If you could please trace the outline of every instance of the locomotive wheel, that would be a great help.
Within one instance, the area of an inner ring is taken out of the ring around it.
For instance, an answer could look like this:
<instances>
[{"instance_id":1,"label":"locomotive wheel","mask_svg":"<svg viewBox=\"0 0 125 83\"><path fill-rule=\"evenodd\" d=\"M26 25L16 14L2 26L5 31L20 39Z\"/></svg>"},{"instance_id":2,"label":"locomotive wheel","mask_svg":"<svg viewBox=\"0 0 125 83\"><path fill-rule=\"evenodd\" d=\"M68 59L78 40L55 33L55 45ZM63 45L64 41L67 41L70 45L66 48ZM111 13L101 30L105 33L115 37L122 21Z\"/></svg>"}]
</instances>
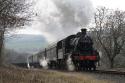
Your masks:
<instances>
[{"instance_id":1,"label":"locomotive wheel","mask_svg":"<svg viewBox=\"0 0 125 83\"><path fill-rule=\"evenodd\" d=\"M79 63L76 63L76 70L79 71Z\"/></svg>"},{"instance_id":2,"label":"locomotive wheel","mask_svg":"<svg viewBox=\"0 0 125 83\"><path fill-rule=\"evenodd\" d=\"M87 71L91 71L91 67L87 68L89 70Z\"/></svg>"},{"instance_id":3,"label":"locomotive wheel","mask_svg":"<svg viewBox=\"0 0 125 83\"><path fill-rule=\"evenodd\" d=\"M96 70L96 66L94 62L93 61L92 67L94 72Z\"/></svg>"},{"instance_id":4,"label":"locomotive wheel","mask_svg":"<svg viewBox=\"0 0 125 83\"><path fill-rule=\"evenodd\" d=\"M79 70L78 69L78 65L77 61L73 60L74 68L75 66L75 71Z\"/></svg>"},{"instance_id":5,"label":"locomotive wheel","mask_svg":"<svg viewBox=\"0 0 125 83\"><path fill-rule=\"evenodd\" d=\"M88 69L84 67L83 66L82 71L86 71Z\"/></svg>"},{"instance_id":6,"label":"locomotive wheel","mask_svg":"<svg viewBox=\"0 0 125 83\"><path fill-rule=\"evenodd\" d=\"M95 71L96 69L96 65L94 64L93 70Z\"/></svg>"},{"instance_id":7,"label":"locomotive wheel","mask_svg":"<svg viewBox=\"0 0 125 83\"><path fill-rule=\"evenodd\" d=\"M59 60L57 60L57 69L61 69L61 61Z\"/></svg>"},{"instance_id":8,"label":"locomotive wheel","mask_svg":"<svg viewBox=\"0 0 125 83\"><path fill-rule=\"evenodd\" d=\"M56 68L56 62L55 61L51 61L51 68L54 69Z\"/></svg>"},{"instance_id":9,"label":"locomotive wheel","mask_svg":"<svg viewBox=\"0 0 125 83\"><path fill-rule=\"evenodd\" d=\"M95 72L96 68L96 67L94 67L93 69Z\"/></svg>"}]
</instances>

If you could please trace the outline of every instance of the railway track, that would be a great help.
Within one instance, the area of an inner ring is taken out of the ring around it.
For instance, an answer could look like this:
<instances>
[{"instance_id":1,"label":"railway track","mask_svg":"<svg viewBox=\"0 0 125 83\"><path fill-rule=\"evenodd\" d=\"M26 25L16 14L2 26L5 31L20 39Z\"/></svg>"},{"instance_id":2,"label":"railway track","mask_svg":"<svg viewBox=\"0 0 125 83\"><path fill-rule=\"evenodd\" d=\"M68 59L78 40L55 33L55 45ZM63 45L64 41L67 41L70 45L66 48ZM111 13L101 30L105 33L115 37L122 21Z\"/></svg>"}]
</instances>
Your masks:
<instances>
[{"instance_id":1,"label":"railway track","mask_svg":"<svg viewBox=\"0 0 125 83\"><path fill-rule=\"evenodd\" d=\"M124 76L125 78L125 71L121 71L113 70L101 70L89 71L73 71L61 70L55 70L57 71L67 73L69 72L72 73L70 72L74 73L72 72L79 73L91 73L100 74L104 74L115 75Z\"/></svg>"},{"instance_id":2,"label":"railway track","mask_svg":"<svg viewBox=\"0 0 125 83\"><path fill-rule=\"evenodd\" d=\"M116 75L120 75L125 76L125 71L121 71L113 70L98 70L94 71L87 71L93 73L106 74Z\"/></svg>"}]
</instances>

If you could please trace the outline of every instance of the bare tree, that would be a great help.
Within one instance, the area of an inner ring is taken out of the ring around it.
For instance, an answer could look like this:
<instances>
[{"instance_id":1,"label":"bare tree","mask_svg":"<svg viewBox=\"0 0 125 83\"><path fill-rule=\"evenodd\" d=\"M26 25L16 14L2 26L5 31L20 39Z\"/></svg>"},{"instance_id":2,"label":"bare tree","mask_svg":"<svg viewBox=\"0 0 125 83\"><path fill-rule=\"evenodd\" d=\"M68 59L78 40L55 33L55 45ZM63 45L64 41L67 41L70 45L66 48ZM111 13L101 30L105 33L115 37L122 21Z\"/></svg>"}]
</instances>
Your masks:
<instances>
[{"instance_id":1,"label":"bare tree","mask_svg":"<svg viewBox=\"0 0 125 83\"><path fill-rule=\"evenodd\" d=\"M5 33L9 30L11 30L15 28L20 28L18 27L22 26L27 22L28 22L29 19L28 10L29 12L28 8L29 8L31 4L30 4L25 0L0 0L0 63L1 65L3 61L2 60L2 48L4 44L3 45L4 41L4 37Z\"/></svg>"},{"instance_id":2,"label":"bare tree","mask_svg":"<svg viewBox=\"0 0 125 83\"><path fill-rule=\"evenodd\" d=\"M93 30L95 31L93 31L95 34L95 36L97 40L96 40L99 44L105 53L105 54L108 58L110 62L110 67L113 68L114 66L114 60L117 55L119 55L122 49L125 42L125 33L124 35L125 31L125 13L124 11L116 10L107 9L104 7L97 9L97 12L95 14L95 26Z\"/></svg>"}]
</instances>

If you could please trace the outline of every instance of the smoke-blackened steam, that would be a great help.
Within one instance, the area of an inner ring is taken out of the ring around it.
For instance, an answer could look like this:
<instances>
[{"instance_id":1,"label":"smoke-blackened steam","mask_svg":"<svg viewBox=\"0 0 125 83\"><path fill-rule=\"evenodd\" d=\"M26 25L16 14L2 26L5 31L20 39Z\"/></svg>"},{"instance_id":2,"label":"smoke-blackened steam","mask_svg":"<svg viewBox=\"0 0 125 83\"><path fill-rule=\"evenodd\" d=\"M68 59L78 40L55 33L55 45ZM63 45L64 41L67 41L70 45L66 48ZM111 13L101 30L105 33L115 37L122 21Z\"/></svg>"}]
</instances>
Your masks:
<instances>
[{"instance_id":1,"label":"smoke-blackened steam","mask_svg":"<svg viewBox=\"0 0 125 83\"><path fill-rule=\"evenodd\" d=\"M41 29L43 34L49 41L52 40L50 41L55 41L57 39L61 39L66 36L77 32L78 29L84 26L85 26L89 23L92 13L92 6L89 0L40 0L43 1L44 5L42 5L42 9L41 10L39 19L41 24Z\"/></svg>"}]
</instances>

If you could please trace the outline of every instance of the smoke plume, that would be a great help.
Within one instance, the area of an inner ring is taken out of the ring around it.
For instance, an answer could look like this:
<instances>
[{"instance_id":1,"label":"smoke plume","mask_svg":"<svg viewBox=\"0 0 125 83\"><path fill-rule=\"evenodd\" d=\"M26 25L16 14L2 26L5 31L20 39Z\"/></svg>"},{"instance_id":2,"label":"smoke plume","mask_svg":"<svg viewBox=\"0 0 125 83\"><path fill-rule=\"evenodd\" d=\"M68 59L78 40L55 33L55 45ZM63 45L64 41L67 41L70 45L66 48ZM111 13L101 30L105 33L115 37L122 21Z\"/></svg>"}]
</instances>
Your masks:
<instances>
[{"instance_id":1,"label":"smoke plume","mask_svg":"<svg viewBox=\"0 0 125 83\"><path fill-rule=\"evenodd\" d=\"M42 33L42 35L46 37L48 41L54 41L59 40L67 36L68 35L75 33L77 33L77 32L80 28L84 27L89 23L91 19L90 19L92 15L92 10L93 8L91 2L88 0L41 0L41 3L43 3L39 9L41 10L37 13L39 13L39 17L38 17ZM40 5L40 2L39 3ZM41 8L43 9L40 9Z\"/></svg>"}]
</instances>

